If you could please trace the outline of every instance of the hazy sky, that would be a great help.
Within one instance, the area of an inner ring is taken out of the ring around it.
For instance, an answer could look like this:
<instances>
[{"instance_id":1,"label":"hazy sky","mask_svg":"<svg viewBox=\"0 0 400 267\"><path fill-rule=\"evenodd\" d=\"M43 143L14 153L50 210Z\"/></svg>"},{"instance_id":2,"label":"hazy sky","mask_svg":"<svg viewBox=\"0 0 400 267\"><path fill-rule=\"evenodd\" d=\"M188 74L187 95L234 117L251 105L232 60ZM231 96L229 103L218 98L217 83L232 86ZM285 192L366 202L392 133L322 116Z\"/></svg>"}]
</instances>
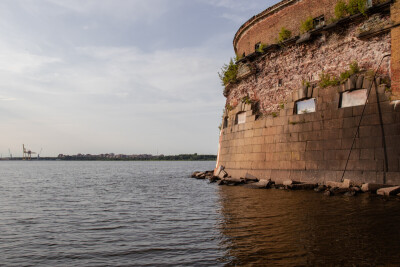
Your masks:
<instances>
[{"instance_id":1,"label":"hazy sky","mask_svg":"<svg viewBox=\"0 0 400 267\"><path fill-rule=\"evenodd\" d=\"M159 154L202 153L217 154L218 130L225 101L217 73L222 65L234 55L232 44L233 36L243 22L278 1L258 0L1 0L0 5L0 115L1 126L0 153L8 157L8 148L16 156L21 156L23 143L36 152L43 148L42 156L55 156L61 153L67 154L88 153L114 153L137 154L142 153Z\"/></svg>"}]
</instances>

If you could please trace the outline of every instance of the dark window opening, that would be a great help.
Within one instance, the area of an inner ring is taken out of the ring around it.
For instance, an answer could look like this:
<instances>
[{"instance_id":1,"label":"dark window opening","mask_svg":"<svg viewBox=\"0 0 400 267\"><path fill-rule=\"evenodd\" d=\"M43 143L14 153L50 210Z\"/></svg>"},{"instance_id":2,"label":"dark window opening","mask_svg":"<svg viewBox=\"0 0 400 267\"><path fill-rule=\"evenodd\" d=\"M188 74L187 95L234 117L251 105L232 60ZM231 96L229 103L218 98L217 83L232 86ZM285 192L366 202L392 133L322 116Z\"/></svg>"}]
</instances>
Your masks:
<instances>
[{"instance_id":1,"label":"dark window opening","mask_svg":"<svg viewBox=\"0 0 400 267\"><path fill-rule=\"evenodd\" d=\"M226 117L224 118L223 127L224 129L228 127L228 117Z\"/></svg>"},{"instance_id":2,"label":"dark window opening","mask_svg":"<svg viewBox=\"0 0 400 267\"><path fill-rule=\"evenodd\" d=\"M325 25L325 19L323 15L318 17L313 19L313 25L315 29L318 28L319 28Z\"/></svg>"},{"instance_id":3,"label":"dark window opening","mask_svg":"<svg viewBox=\"0 0 400 267\"><path fill-rule=\"evenodd\" d=\"M279 79L278 82L278 87L280 87L284 84L283 83L282 79Z\"/></svg>"}]
</instances>

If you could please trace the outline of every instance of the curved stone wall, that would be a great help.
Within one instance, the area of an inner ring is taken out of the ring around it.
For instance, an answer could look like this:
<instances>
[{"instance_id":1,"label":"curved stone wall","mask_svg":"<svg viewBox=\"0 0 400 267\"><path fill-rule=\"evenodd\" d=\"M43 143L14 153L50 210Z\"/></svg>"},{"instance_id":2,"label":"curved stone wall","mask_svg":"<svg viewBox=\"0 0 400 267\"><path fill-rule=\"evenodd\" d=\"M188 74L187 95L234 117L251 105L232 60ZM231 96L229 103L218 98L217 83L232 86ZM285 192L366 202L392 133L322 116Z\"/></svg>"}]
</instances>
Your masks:
<instances>
[{"instance_id":1,"label":"curved stone wall","mask_svg":"<svg viewBox=\"0 0 400 267\"><path fill-rule=\"evenodd\" d=\"M299 35L301 23L310 17L315 18L315 17L324 16L325 22L327 24L334 19L335 15L334 12L336 4L339 0L284 0L253 17L240 27L235 36L233 42L234 48L237 55L249 55L255 51L255 45L260 42L266 44L272 44L277 42L279 32L283 26L284 27L292 32L292 36ZM372 3L380 3L384 1L373 0Z\"/></svg>"},{"instance_id":2,"label":"curved stone wall","mask_svg":"<svg viewBox=\"0 0 400 267\"><path fill-rule=\"evenodd\" d=\"M259 42L267 43L275 37L281 27L285 27L297 34L300 22L310 16L324 15L327 21L331 15L337 1L285 0L251 19L239 29L234 41L235 49L238 53L245 52L247 56L238 62L238 81L227 85L224 92L227 99L220 139L220 145L217 167L224 166L227 173L234 178L253 177L281 182L287 179L310 182L340 181L342 177L361 182L400 184L400 105L392 99L391 83L394 73L399 71L391 62L391 56L398 59L398 55L392 44L392 34L396 26L390 18L393 12L393 3L387 2L371 9L368 18L360 14L346 18L283 43L279 46L273 45L261 53L254 53L254 45ZM358 62L360 70L338 84L326 86L322 84L323 74L338 77L349 69L349 64ZM315 102L315 109L299 114L296 108L299 102L304 100ZM351 101L342 102L354 92L364 94L369 93L367 101L357 99L352 107ZM374 79L374 72L382 61Z\"/></svg>"}]
</instances>

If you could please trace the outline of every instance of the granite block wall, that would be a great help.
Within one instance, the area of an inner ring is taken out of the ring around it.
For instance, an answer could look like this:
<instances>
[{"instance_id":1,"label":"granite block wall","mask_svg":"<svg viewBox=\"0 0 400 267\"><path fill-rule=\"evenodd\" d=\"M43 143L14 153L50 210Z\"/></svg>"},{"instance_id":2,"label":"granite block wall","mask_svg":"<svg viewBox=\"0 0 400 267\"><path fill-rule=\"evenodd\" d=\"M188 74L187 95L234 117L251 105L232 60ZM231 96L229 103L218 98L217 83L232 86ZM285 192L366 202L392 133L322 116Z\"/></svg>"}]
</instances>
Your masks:
<instances>
[{"instance_id":1,"label":"granite block wall","mask_svg":"<svg viewBox=\"0 0 400 267\"><path fill-rule=\"evenodd\" d=\"M222 130L221 135L220 165L224 166L229 175L236 178L245 177L256 177L260 179L271 179L278 182L287 179L302 181L322 182L327 181L340 181L360 120L361 125L352 150L344 178L349 178L356 181L380 183L384 182L385 159L382 135L383 128L386 143L388 172L385 183L400 183L400 106L396 106L389 101L390 93L386 89L386 85L382 84L376 87L374 83L361 121L361 114L364 106L359 106L340 108L339 105L342 88L338 86L320 89L316 96L316 112L304 114L294 114L296 99L290 99L276 116L268 116L256 119L252 111L251 104L240 103L237 107L225 114L228 118L228 126ZM246 122L242 124L235 124L235 116L240 112L246 112ZM382 122L380 118L379 108L381 112Z\"/></svg>"}]
</instances>

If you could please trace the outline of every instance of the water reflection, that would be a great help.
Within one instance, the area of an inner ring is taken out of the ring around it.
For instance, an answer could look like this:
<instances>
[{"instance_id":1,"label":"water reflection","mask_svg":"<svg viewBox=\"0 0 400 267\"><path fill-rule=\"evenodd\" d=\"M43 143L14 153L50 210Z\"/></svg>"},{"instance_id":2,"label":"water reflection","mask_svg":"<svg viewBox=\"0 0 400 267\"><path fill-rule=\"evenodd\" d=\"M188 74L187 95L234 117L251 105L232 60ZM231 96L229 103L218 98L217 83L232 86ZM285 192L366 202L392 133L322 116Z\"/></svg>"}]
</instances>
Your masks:
<instances>
[{"instance_id":1,"label":"water reflection","mask_svg":"<svg viewBox=\"0 0 400 267\"><path fill-rule=\"evenodd\" d=\"M219 260L228 265L276 265L280 266L307 265L373 266L377 265L400 264L399 254L400 250L400 202L396 200L386 201L378 197L366 194L351 198L345 197L326 197L321 194L311 192L272 190L257 190L240 187L220 187L219 193L221 209L220 210L223 220L219 227L224 238L220 245L226 252L224 257Z\"/></svg>"}]
</instances>

